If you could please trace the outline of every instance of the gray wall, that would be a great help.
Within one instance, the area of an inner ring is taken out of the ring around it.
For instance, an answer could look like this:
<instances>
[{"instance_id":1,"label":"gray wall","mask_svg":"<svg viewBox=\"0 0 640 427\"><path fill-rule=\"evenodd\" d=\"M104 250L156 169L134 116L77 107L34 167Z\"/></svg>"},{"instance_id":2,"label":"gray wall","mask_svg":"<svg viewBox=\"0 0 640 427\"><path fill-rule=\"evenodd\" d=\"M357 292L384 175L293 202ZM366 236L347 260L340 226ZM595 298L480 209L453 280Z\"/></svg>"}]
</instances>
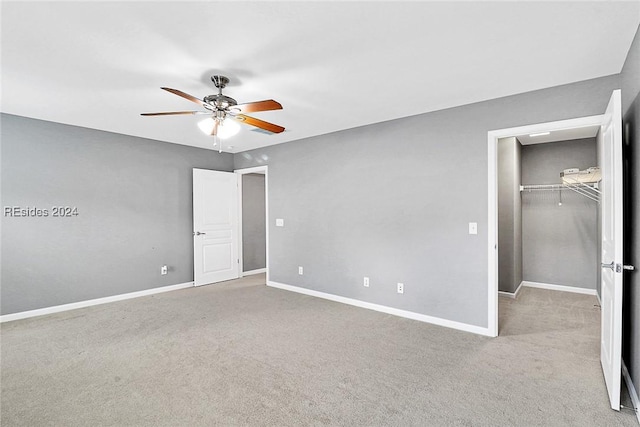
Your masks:
<instances>
[{"instance_id":1,"label":"gray wall","mask_svg":"<svg viewBox=\"0 0 640 427\"><path fill-rule=\"evenodd\" d=\"M520 191L521 179L521 144L514 136L498 140L498 243L499 265L499 291L514 293L522 281L522 211Z\"/></svg>"},{"instance_id":2,"label":"gray wall","mask_svg":"<svg viewBox=\"0 0 640 427\"><path fill-rule=\"evenodd\" d=\"M261 174L246 174L242 176L242 236L243 272L266 268L266 232L265 189L265 175Z\"/></svg>"},{"instance_id":3,"label":"gray wall","mask_svg":"<svg viewBox=\"0 0 640 427\"><path fill-rule=\"evenodd\" d=\"M1 313L6 314L193 281L192 198L192 167L233 171L233 155L105 132L2 114L1 133L2 167L1 174L2 206L34 207L51 210L52 206L75 206L79 215L68 218L40 217L2 217L2 232ZM160 276L160 267L165 264L169 266L169 275Z\"/></svg>"},{"instance_id":4,"label":"gray wall","mask_svg":"<svg viewBox=\"0 0 640 427\"><path fill-rule=\"evenodd\" d=\"M269 164L270 266L270 278L274 281L483 327L487 326L487 276L488 272L487 235L487 131L529 124L602 114L613 90L620 87L619 75L610 76L357 128L236 154L234 158L236 168ZM478 222L478 235L468 235L468 222ZM404 295L396 294L396 282L405 283ZM362 287L363 276L371 277L371 287ZM285 227L275 227L275 218L284 218ZM304 266L304 275L297 275L298 266Z\"/></svg>"},{"instance_id":5,"label":"gray wall","mask_svg":"<svg viewBox=\"0 0 640 427\"><path fill-rule=\"evenodd\" d=\"M592 289L596 289L599 266L598 242L600 238L598 232L598 203L567 189L559 191L535 191L522 193L523 253L523 279L529 281ZM568 168L574 167L582 170L597 165L595 138L530 145L522 146L522 181L524 185L533 184L561 184L560 172ZM559 207L560 197L563 203Z\"/></svg>"},{"instance_id":6,"label":"gray wall","mask_svg":"<svg viewBox=\"0 0 640 427\"><path fill-rule=\"evenodd\" d=\"M621 74L622 87L623 121L625 131L624 146L626 196L625 203L625 263L631 264L636 267L636 271L632 273L624 273L623 336L623 358L628 368L637 392L640 394L640 271L640 211L638 199L640 192L640 41L640 30L636 34Z\"/></svg>"}]
</instances>

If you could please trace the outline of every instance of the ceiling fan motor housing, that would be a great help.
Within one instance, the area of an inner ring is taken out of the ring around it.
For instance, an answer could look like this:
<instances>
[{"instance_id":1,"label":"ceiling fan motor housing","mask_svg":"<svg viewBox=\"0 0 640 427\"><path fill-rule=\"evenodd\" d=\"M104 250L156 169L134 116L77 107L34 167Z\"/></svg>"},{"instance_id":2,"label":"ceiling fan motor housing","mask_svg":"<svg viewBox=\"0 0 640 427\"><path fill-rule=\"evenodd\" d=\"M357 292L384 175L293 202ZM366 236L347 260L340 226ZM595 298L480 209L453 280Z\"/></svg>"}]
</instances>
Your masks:
<instances>
[{"instance_id":1,"label":"ceiling fan motor housing","mask_svg":"<svg viewBox=\"0 0 640 427\"><path fill-rule=\"evenodd\" d=\"M218 109L225 109L231 106L237 105L237 101L230 97L220 94L212 95L207 96L202 100L206 103L216 107Z\"/></svg>"},{"instance_id":2,"label":"ceiling fan motor housing","mask_svg":"<svg viewBox=\"0 0 640 427\"><path fill-rule=\"evenodd\" d=\"M237 105L237 101L230 97L226 96L222 94L222 89L226 87L230 80L227 77L219 75L212 75L211 79L215 86L219 90L218 94L206 96L203 100L204 102L213 106L216 110L223 109L227 109L228 107Z\"/></svg>"}]
</instances>

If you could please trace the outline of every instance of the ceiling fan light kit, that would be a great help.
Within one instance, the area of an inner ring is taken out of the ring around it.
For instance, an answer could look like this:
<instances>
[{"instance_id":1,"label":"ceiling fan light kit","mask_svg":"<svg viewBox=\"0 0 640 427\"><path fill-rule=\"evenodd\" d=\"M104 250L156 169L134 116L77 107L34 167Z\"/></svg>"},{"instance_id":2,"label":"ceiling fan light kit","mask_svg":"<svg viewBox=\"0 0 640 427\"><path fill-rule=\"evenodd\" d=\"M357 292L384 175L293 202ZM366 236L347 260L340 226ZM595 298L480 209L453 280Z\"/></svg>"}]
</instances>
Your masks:
<instances>
[{"instance_id":1,"label":"ceiling fan light kit","mask_svg":"<svg viewBox=\"0 0 640 427\"><path fill-rule=\"evenodd\" d=\"M207 135L212 135L216 136L221 139L226 139L231 137L237 134L240 130L240 125L237 124L237 122L230 120L226 120L222 121L218 124L217 129L214 135L213 134L215 128L216 130L216 120L212 117L211 117L198 122L198 127Z\"/></svg>"},{"instance_id":2,"label":"ceiling fan light kit","mask_svg":"<svg viewBox=\"0 0 640 427\"><path fill-rule=\"evenodd\" d=\"M205 96L202 100L178 90L165 87L160 88L202 106L207 111L183 111L148 113L142 113L143 116L190 115L208 114L210 117L199 122L198 126L204 134L214 136L214 146L218 147L219 152L222 152L222 145L218 139L225 139L236 135L240 129L238 122L253 126L272 133L280 133L284 131L284 127L249 116L244 113L256 112L282 109L282 105L274 100L266 100L241 104L231 97L222 94L222 90L229 82L229 78L219 75L214 75L210 78L218 90L217 94Z\"/></svg>"}]
</instances>

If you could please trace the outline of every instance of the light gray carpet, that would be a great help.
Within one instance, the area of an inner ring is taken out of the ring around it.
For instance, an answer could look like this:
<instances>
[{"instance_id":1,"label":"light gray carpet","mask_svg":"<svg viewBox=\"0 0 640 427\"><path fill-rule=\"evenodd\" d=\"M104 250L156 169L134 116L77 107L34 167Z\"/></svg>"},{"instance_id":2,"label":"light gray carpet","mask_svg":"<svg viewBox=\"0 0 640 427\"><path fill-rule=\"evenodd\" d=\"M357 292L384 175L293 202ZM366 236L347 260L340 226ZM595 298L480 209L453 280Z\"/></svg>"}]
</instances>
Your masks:
<instances>
[{"instance_id":1,"label":"light gray carpet","mask_svg":"<svg viewBox=\"0 0 640 427\"><path fill-rule=\"evenodd\" d=\"M525 288L517 301L500 298L501 337L492 339L263 286L264 275L219 284L172 292L3 324L1 330L1 426L156 426L267 425L417 426L446 425L478 426L519 425L637 426L634 414L610 410L598 360L599 312L594 297Z\"/></svg>"}]
</instances>

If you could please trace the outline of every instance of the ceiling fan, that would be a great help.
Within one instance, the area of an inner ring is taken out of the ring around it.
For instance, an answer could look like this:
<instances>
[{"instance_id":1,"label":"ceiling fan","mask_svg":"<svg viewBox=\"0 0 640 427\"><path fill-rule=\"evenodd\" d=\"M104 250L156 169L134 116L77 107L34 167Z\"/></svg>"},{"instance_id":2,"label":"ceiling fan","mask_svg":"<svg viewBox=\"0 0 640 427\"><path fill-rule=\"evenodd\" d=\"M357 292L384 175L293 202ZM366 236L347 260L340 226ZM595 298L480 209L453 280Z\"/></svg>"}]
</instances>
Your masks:
<instances>
[{"instance_id":1,"label":"ceiling fan","mask_svg":"<svg viewBox=\"0 0 640 427\"><path fill-rule=\"evenodd\" d=\"M221 75L212 75L211 79L218 90L217 94L205 96L202 100L176 89L162 87L162 89L191 101L203 107L206 111L181 111L146 113L141 113L142 116L189 115L210 115L211 117L198 123L198 125L203 132L215 138L214 146L218 145L219 151L222 152L222 143L218 144L217 138L225 139L236 134L239 130L238 122L253 126L272 133L280 133L284 131L284 127L249 116L244 114L257 112L282 109L282 105L274 100L267 100L238 104L236 100L223 94L222 90L229 82L229 78Z\"/></svg>"}]
</instances>

